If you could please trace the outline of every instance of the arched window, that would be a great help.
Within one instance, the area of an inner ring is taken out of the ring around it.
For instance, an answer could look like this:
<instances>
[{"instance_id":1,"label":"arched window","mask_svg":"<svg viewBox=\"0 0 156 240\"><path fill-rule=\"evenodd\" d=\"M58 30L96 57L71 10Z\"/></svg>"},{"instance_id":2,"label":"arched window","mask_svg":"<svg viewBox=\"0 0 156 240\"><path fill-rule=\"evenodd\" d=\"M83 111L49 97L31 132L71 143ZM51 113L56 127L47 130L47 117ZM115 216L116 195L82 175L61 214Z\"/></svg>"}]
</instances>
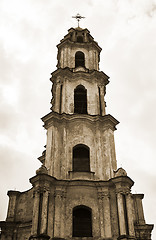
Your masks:
<instances>
[{"instance_id":1,"label":"arched window","mask_svg":"<svg viewBox=\"0 0 156 240\"><path fill-rule=\"evenodd\" d=\"M89 172L90 170L90 150L87 146L82 144L80 144L76 145L73 149L73 171L80 172Z\"/></svg>"},{"instance_id":2,"label":"arched window","mask_svg":"<svg viewBox=\"0 0 156 240\"><path fill-rule=\"evenodd\" d=\"M81 205L82 206L78 206L73 209L73 237L92 237L92 213L91 209L85 206Z\"/></svg>"},{"instance_id":3,"label":"arched window","mask_svg":"<svg viewBox=\"0 0 156 240\"><path fill-rule=\"evenodd\" d=\"M76 51L75 58L75 67L79 67L80 66L85 67L85 56L83 52L79 51L77 53Z\"/></svg>"},{"instance_id":4,"label":"arched window","mask_svg":"<svg viewBox=\"0 0 156 240\"><path fill-rule=\"evenodd\" d=\"M74 113L85 114L87 114L87 91L84 86L80 85L79 86L78 85L74 91Z\"/></svg>"}]
</instances>

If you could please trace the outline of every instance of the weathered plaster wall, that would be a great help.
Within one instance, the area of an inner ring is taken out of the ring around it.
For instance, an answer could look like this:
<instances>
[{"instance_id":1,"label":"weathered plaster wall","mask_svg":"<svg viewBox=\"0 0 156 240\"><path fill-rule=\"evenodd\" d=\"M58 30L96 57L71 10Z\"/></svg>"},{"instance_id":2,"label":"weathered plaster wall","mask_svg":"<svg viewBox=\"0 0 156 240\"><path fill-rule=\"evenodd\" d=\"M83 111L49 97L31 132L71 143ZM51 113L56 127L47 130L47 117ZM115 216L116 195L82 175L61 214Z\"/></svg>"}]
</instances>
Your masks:
<instances>
[{"instance_id":1,"label":"weathered plaster wall","mask_svg":"<svg viewBox=\"0 0 156 240\"><path fill-rule=\"evenodd\" d=\"M99 95L98 82L96 79L87 79L87 81L83 75L79 76L73 80L67 77L66 78L60 77L56 82L55 90L57 94L56 93L55 102L53 109L55 112L59 112L60 108L60 100L61 98L62 103L61 104L61 113L73 114L74 112L74 89L79 85L83 85L87 91L87 110L88 114L93 115L101 114L100 113ZM62 97L60 98L60 86L62 83ZM103 103L104 101L104 95L103 97Z\"/></svg>"},{"instance_id":2,"label":"weathered plaster wall","mask_svg":"<svg viewBox=\"0 0 156 240\"><path fill-rule=\"evenodd\" d=\"M16 221L18 221L27 222L32 221L33 204L33 190L29 190L29 191L24 192L20 194L18 200L17 198L16 211Z\"/></svg>"},{"instance_id":3,"label":"weathered plaster wall","mask_svg":"<svg viewBox=\"0 0 156 240\"><path fill-rule=\"evenodd\" d=\"M72 171L72 157L73 147L78 144L82 144L87 145L90 149L90 166L91 172L95 172L95 179L107 180L114 176L114 170L116 170L116 162L114 141L112 140L114 135L113 130L106 128L102 123L98 122L92 122L86 119L81 119L77 118L72 121L63 121L61 125L60 125L59 121L55 120L53 122L53 126L49 127L47 133L47 137L46 158L45 165L47 168L50 175L55 177L59 179L69 179L69 171Z\"/></svg>"},{"instance_id":4,"label":"weathered plaster wall","mask_svg":"<svg viewBox=\"0 0 156 240\"><path fill-rule=\"evenodd\" d=\"M90 45L86 46L85 44L81 44L81 47L80 44L74 45L71 43L72 44L67 44L62 48L58 51L60 51L59 55L60 54L59 64L60 68L64 68L67 67L71 68L75 68L75 55L77 51L80 51L84 53L85 57L85 67L90 70L94 69L95 70L99 70L99 66L98 65L99 61L98 57L99 53L97 50L97 49Z\"/></svg>"}]
</instances>

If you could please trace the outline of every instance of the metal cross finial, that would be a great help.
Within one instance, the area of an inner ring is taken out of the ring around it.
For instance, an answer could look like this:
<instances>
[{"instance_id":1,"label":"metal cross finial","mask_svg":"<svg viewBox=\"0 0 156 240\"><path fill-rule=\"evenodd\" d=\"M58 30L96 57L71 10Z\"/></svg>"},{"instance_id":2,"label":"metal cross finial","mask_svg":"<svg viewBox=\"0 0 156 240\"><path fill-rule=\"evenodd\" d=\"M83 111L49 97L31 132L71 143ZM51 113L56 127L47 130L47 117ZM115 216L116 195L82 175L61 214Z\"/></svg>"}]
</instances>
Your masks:
<instances>
[{"instance_id":1,"label":"metal cross finial","mask_svg":"<svg viewBox=\"0 0 156 240\"><path fill-rule=\"evenodd\" d=\"M78 22L78 28L79 26L79 22L82 18L86 18L84 17L82 17L79 13L75 16L72 16L72 18L75 18Z\"/></svg>"}]
</instances>

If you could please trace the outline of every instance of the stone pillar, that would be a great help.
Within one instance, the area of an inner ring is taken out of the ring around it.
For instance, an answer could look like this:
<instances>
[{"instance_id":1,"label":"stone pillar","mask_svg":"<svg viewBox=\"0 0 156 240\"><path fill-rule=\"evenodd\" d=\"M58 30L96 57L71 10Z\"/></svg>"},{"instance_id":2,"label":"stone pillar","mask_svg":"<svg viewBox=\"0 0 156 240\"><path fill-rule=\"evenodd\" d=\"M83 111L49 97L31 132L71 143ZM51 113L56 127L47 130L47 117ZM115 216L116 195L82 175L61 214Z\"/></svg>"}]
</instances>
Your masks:
<instances>
[{"instance_id":1,"label":"stone pillar","mask_svg":"<svg viewBox=\"0 0 156 240\"><path fill-rule=\"evenodd\" d=\"M54 220L55 218L54 225L54 237L56 238L60 238L61 218L61 211L62 203L62 199L61 194L62 196L62 191L60 190L56 190L55 193L55 216Z\"/></svg>"},{"instance_id":2,"label":"stone pillar","mask_svg":"<svg viewBox=\"0 0 156 240\"><path fill-rule=\"evenodd\" d=\"M66 85L65 78L62 86L62 108L61 113L65 113L64 112L66 113L66 87L65 83Z\"/></svg>"},{"instance_id":3,"label":"stone pillar","mask_svg":"<svg viewBox=\"0 0 156 240\"><path fill-rule=\"evenodd\" d=\"M129 235L132 237L136 236L135 235L134 225L134 221L132 207L132 200L131 195L130 193L126 195L126 199L127 213L128 223L129 231Z\"/></svg>"},{"instance_id":4,"label":"stone pillar","mask_svg":"<svg viewBox=\"0 0 156 240\"><path fill-rule=\"evenodd\" d=\"M84 42L87 42L87 32L85 32L84 35Z\"/></svg>"},{"instance_id":5,"label":"stone pillar","mask_svg":"<svg viewBox=\"0 0 156 240\"><path fill-rule=\"evenodd\" d=\"M103 204L102 200L103 196L102 197L102 192L98 192L99 207L99 212L100 220L100 224L101 238L104 238L104 226L103 211Z\"/></svg>"},{"instance_id":6,"label":"stone pillar","mask_svg":"<svg viewBox=\"0 0 156 240\"><path fill-rule=\"evenodd\" d=\"M59 86L61 86L59 78L56 83L56 87L55 102L55 111L59 113L60 111L60 91L61 87Z\"/></svg>"},{"instance_id":7,"label":"stone pillar","mask_svg":"<svg viewBox=\"0 0 156 240\"><path fill-rule=\"evenodd\" d=\"M31 233L32 235L36 235L38 230L38 224L39 212L39 208L40 194L39 190L35 190L33 194L34 201L33 208L33 213L32 224L32 228Z\"/></svg>"},{"instance_id":8,"label":"stone pillar","mask_svg":"<svg viewBox=\"0 0 156 240\"><path fill-rule=\"evenodd\" d=\"M119 223L120 235L126 235L126 230L125 221L124 212L123 197L121 193L119 191L117 194L117 199L118 213Z\"/></svg>"},{"instance_id":9,"label":"stone pillar","mask_svg":"<svg viewBox=\"0 0 156 240\"><path fill-rule=\"evenodd\" d=\"M68 48L66 47L65 46L63 50L64 52L64 64L63 68L68 67L67 62L67 56L68 58L67 52Z\"/></svg>"},{"instance_id":10,"label":"stone pillar","mask_svg":"<svg viewBox=\"0 0 156 240\"><path fill-rule=\"evenodd\" d=\"M49 191L46 189L44 189L43 196L42 206L41 219L41 234L43 234L47 233L47 226L48 210L48 201Z\"/></svg>"},{"instance_id":11,"label":"stone pillar","mask_svg":"<svg viewBox=\"0 0 156 240\"><path fill-rule=\"evenodd\" d=\"M111 238L112 236L111 227L111 223L110 208L110 200L109 193L105 193L107 192L103 193L103 201L104 217L104 230L105 238Z\"/></svg>"},{"instance_id":12,"label":"stone pillar","mask_svg":"<svg viewBox=\"0 0 156 240\"><path fill-rule=\"evenodd\" d=\"M66 191L63 191L61 197L62 195L62 201L61 216L61 221L60 236L62 238L64 238L65 234L65 227L66 221L65 217L66 209Z\"/></svg>"},{"instance_id":13,"label":"stone pillar","mask_svg":"<svg viewBox=\"0 0 156 240\"><path fill-rule=\"evenodd\" d=\"M19 196L20 192L16 191L8 191L9 201L8 211L7 216L7 221L14 221L15 213L16 205L17 197Z\"/></svg>"},{"instance_id":14,"label":"stone pillar","mask_svg":"<svg viewBox=\"0 0 156 240\"><path fill-rule=\"evenodd\" d=\"M145 224L144 213L142 204L142 200L144 196L143 194L133 194L133 195L135 202L135 210L137 213L137 220L138 224L143 225Z\"/></svg>"},{"instance_id":15,"label":"stone pillar","mask_svg":"<svg viewBox=\"0 0 156 240\"><path fill-rule=\"evenodd\" d=\"M103 85L98 87L100 87L100 95L101 107L101 111L103 117L106 113L105 112L105 107L104 94L104 86Z\"/></svg>"}]
</instances>

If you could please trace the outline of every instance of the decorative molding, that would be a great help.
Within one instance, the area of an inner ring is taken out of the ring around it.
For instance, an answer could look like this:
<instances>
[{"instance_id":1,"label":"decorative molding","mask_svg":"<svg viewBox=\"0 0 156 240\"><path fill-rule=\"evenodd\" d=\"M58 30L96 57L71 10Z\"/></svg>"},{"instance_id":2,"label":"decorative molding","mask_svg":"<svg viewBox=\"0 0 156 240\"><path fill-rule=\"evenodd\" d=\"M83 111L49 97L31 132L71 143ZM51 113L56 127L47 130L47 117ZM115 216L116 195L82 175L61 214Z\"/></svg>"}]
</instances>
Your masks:
<instances>
[{"instance_id":1,"label":"decorative molding","mask_svg":"<svg viewBox=\"0 0 156 240\"><path fill-rule=\"evenodd\" d=\"M33 192L33 197L35 197L36 192L38 194L46 192L48 192L49 195L50 193L50 188L46 186L40 186L36 188L35 188Z\"/></svg>"},{"instance_id":2,"label":"decorative molding","mask_svg":"<svg viewBox=\"0 0 156 240\"><path fill-rule=\"evenodd\" d=\"M98 199L102 199L101 200L105 198L110 198L110 196L109 192L98 192Z\"/></svg>"},{"instance_id":3,"label":"decorative molding","mask_svg":"<svg viewBox=\"0 0 156 240\"><path fill-rule=\"evenodd\" d=\"M87 121L91 123L99 122L100 123L105 123L104 127L107 128L111 128L113 131L116 130L116 125L119 124L119 121L118 121L112 116L110 114L102 116L98 115L80 114L67 114L65 113L59 114L55 112L50 112L50 113L43 117L42 120L44 123L44 127L47 128L52 125L54 120L60 121L62 124L62 121L74 121L78 120L82 121L83 120Z\"/></svg>"},{"instance_id":4,"label":"decorative molding","mask_svg":"<svg viewBox=\"0 0 156 240\"><path fill-rule=\"evenodd\" d=\"M56 197L65 199L66 197L66 191L64 190L59 189L55 189L54 195L55 199Z\"/></svg>"},{"instance_id":5,"label":"decorative molding","mask_svg":"<svg viewBox=\"0 0 156 240\"><path fill-rule=\"evenodd\" d=\"M84 79L89 81L90 83L90 80L97 82L100 85L104 85L104 86L108 84L109 82L109 78L104 72L100 72L96 70L89 70L89 72L84 72L80 71L76 72L75 71L74 69L71 69L67 67L63 69L60 68L55 71L52 74L51 72L52 77L50 79L53 83L54 85L59 77L59 80L61 77L61 81L64 81L65 77L66 79L67 77L68 81L72 81L78 79L76 80L82 79L82 75Z\"/></svg>"},{"instance_id":6,"label":"decorative molding","mask_svg":"<svg viewBox=\"0 0 156 240\"><path fill-rule=\"evenodd\" d=\"M128 189L123 189L122 187L117 189L116 190L116 194L118 194L129 195L130 194L130 190Z\"/></svg>"}]
</instances>

